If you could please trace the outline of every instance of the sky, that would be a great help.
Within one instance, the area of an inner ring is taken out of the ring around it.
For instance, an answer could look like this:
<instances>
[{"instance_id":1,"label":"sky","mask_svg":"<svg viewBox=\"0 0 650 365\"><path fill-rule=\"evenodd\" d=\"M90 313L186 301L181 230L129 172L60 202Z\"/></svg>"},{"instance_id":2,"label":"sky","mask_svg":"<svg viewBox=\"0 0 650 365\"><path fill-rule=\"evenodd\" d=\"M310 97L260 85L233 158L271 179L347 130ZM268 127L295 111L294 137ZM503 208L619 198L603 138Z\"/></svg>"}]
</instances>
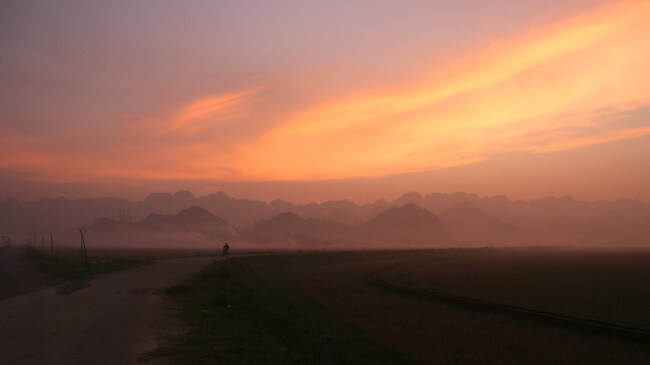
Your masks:
<instances>
[{"instance_id":1,"label":"sky","mask_svg":"<svg viewBox=\"0 0 650 365\"><path fill-rule=\"evenodd\" d=\"M0 200L11 196L23 201L49 196L86 197L109 195L138 200L153 192L187 189L200 196L222 190L239 197L304 202L347 198L361 203L406 192L469 192L523 199L569 195L586 200L630 198L650 201L650 26L650 1L562 0L428 1L148 1L0 1Z\"/></svg>"}]
</instances>

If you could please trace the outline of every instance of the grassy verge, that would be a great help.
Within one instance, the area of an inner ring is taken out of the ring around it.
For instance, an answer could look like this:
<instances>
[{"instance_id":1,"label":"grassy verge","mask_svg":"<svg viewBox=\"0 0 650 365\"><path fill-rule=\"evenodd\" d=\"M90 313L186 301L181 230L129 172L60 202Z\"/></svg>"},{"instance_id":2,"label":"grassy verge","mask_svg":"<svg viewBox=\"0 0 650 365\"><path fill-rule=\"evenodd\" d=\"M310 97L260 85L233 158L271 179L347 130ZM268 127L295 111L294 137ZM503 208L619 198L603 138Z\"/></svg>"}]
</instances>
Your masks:
<instances>
[{"instance_id":1,"label":"grassy verge","mask_svg":"<svg viewBox=\"0 0 650 365\"><path fill-rule=\"evenodd\" d=\"M115 271L128 269L153 263L151 260L130 259L116 258L87 263L80 261L71 260L66 258L52 256L43 254L31 248L28 254L35 269L41 272L61 277L73 279L83 278L94 275Z\"/></svg>"},{"instance_id":2,"label":"grassy verge","mask_svg":"<svg viewBox=\"0 0 650 365\"><path fill-rule=\"evenodd\" d=\"M303 293L296 284L282 255L242 258L216 263L185 283L171 288L168 293L179 302L183 308L182 317L194 327L184 350L184 363L255 364L319 363L322 349L320 344L324 335L334 336L334 343L331 355L332 363L343 364L386 364L403 363L390 352L320 307Z\"/></svg>"}]
</instances>

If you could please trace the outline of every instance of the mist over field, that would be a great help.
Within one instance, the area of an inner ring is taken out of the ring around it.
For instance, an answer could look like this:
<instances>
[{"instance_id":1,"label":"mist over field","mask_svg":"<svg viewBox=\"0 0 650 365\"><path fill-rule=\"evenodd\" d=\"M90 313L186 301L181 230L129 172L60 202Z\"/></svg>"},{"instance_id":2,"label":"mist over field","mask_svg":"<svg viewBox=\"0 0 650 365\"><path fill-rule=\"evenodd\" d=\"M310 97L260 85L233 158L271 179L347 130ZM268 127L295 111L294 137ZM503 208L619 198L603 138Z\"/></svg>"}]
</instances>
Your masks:
<instances>
[{"instance_id":1,"label":"mist over field","mask_svg":"<svg viewBox=\"0 0 650 365\"><path fill-rule=\"evenodd\" d=\"M288 248L309 250L378 248L383 249L483 246L535 246L558 245L631 247L636 246L650 246L650 204L632 200L585 202L567 196L560 198L552 197L529 201L511 201L506 196L483 197L469 193L433 194L407 193L390 202L384 199L361 205L348 200L303 204L295 204L280 200L270 202L233 198L223 192L197 197L187 191L152 194L143 201L131 201L114 198L97 198L70 200L45 198L22 204L11 198L0 202L0 233L18 243L39 246L43 239L50 240L50 234L56 238L57 245L74 246L79 242L78 228L85 227L88 232L86 239L89 245L96 247L183 248L217 247L225 242L248 248Z\"/></svg>"}]
</instances>

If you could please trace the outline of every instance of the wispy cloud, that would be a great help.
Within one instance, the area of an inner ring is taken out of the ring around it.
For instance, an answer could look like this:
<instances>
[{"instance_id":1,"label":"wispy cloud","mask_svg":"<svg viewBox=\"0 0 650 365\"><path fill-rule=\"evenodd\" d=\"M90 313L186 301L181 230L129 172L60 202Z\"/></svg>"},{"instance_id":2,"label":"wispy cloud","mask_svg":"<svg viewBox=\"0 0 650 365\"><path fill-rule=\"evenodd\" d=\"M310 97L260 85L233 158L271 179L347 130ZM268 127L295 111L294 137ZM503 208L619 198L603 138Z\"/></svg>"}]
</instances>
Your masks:
<instances>
[{"instance_id":1,"label":"wispy cloud","mask_svg":"<svg viewBox=\"0 0 650 365\"><path fill-rule=\"evenodd\" d=\"M619 1L511 39L488 39L481 48L447 60L443 66L424 70L420 79L359 92L345 93L316 105L304 105L305 100L313 100L320 92L312 90L309 99L267 87L243 87L219 92L193 95L147 115L128 118L130 122L118 123L103 114L105 123L93 121L94 127L85 127L85 120L75 125L74 136L69 136L70 130L31 138L23 137L35 131L0 131L0 143L7 152L0 160L0 168L16 171L37 172L41 179L51 181L107 180L112 178L139 179L303 180L346 178L445 168L485 160L495 155L511 152L545 153L650 134L650 123L630 125L615 122L628 112L650 105L650 45L648 41L650 1Z\"/></svg>"},{"instance_id":2,"label":"wispy cloud","mask_svg":"<svg viewBox=\"0 0 650 365\"><path fill-rule=\"evenodd\" d=\"M161 111L159 115L142 115L130 116L138 122L130 126L136 129L145 129L160 133L176 133L193 134L211 127L217 127L221 124L232 120L245 114L247 102L261 91L263 87L253 87L244 89L228 91L206 95L174 106L166 110Z\"/></svg>"},{"instance_id":3,"label":"wispy cloud","mask_svg":"<svg viewBox=\"0 0 650 365\"><path fill-rule=\"evenodd\" d=\"M495 149L492 143L500 143L499 148L517 150L529 142L524 136L541 129L562 129L577 125L591 125L598 129L597 110L608 109L627 111L650 103L649 74L646 67L650 62L650 45L647 40L650 29L647 19L650 9L650 1L623 1L590 11L515 39L496 41L481 50L450 61L449 66L432 72L433 76L427 80L352 95L303 110L286 119L283 123L243 149L241 163L262 178L291 179L336 178L451 166L488 157ZM586 139L569 134L557 134L554 143L528 149L537 152L553 150L550 145L572 147L641 135L646 129L624 132L603 131L608 137ZM573 118L561 118L570 113Z\"/></svg>"},{"instance_id":4,"label":"wispy cloud","mask_svg":"<svg viewBox=\"0 0 650 365\"><path fill-rule=\"evenodd\" d=\"M259 92L261 88L258 87L241 91L228 92L210 95L201 98L190 102L180 107L167 121L170 131L182 131L188 133L194 133L211 124L226 120L231 116L234 109Z\"/></svg>"},{"instance_id":5,"label":"wispy cloud","mask_svg":"<svg viewBox=\"0 0 650 365\"><path fill-rule=\"evenodd\" d=\"M604 131L594 135L584 136L576 136L572 138L553 140L547 144L542 146L538 146L531 148L531 152L536 153L540 153L561 151L589 145L620 140L650 135L650 127L645 127L631 128L609 131Z\"/></svg>"}]
</instances>

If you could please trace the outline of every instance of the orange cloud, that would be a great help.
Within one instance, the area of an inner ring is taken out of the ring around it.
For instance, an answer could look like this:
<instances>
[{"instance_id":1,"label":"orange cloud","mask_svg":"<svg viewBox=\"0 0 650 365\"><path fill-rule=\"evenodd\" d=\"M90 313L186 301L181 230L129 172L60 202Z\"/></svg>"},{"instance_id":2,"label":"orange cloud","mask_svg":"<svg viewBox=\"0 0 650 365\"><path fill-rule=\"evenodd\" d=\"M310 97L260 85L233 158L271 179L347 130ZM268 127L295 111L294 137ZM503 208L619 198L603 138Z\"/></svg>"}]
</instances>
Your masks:
<instances>
[{"instance_id":1,"label":"orange cloud","mask_svg":"<svg viewBox=\"0 0 650 365\"><path fill-rule=\"evenodd\" d=\"M532 148L531 152L536 153L553 152L571 149L584 146L589 145L620 140L644 136L650 134L650 127L640 127L636 128L633 128L618 130L604 132L593 136L580 137L564 140L556 141L544 146Z\"/></svg>"},{"instance_id":2,"label":"orange cloud","mask_svg":"<svg viewBox=\"0 0 650 365\"><path fill-rule=\"evenodd\" d=\"M181 107L169 121L170 126L169 130L174 131L181 130L189 133L193 133L203 128L205 124L226 119L228 115L225 114L233 111L234 107L239 105L260 91L260 87L248 90L210 95L191 102Z\"/></svg>"},{"instance_id":3,"label":"orange cloud","mask_svg":"<svg viewBox=\"0 0 650 365\"><path fill-rule=\"evenodd\" d=\"M650 10L650 1L622 1L575 17L516 39L495 43L483 50L451 62L427 81L357 94L300 111L260 138L242 147L239 163L259 178L284 179L315 179L375 175L431 168L447 167L487 158L494 151L518 150L531 141L525 136L536 131L576 126L600 128L597 109L628 111L650 103L650 73L646 70L650 60L650 23L646 21ZM579 146L585 144L570 134L565 134L552 144L558 146ZM645 132L643 128L631 133L607 132L625 139ZM544 151L550 147L532 146L528 150ZM570 113L574 118L561 118ZM609 140L595 138L592 142Z\"/></svg>"},{"instance_id":4,"label":"orange cloud","mask_svg":"<svg viewBox=\"0 0 650 365\"><path fill-rule=\"evenodd\" d=\"M160 179L289 180L346 178L445 168L484 160L493 155L510 152L544 153L650 134L650 127L616 127L616 115L650 105L650 45L648 41L650 1L622 1L585 13L514 39L496 41L473 53L452 59L443 67L431 71L421 80L343 96L334 100L288 112L276 127L251 138L258 130L226 135L220 127L234 120L250 120L253 101L263 88L253 87L207 95L179 104L124 128L104 129L105 135L81 129L72 137L65 133L35 140L5 133L0 139L7 152L0 160L0 168L37 172L46 181L79 181L112 179ZM261 119L275 119L284 106L280 105L273 112L259 113Z\"/></svg>"},{"instance_id":5,"label":"orange cloud","mask_svg":"<svg viewBox=\"0 0 650 365\"><path fill-rule=\"evenodd\" d=\"M174 107L166 112L161 116L154 117L150 116L130 116L141 122L131 126L136 130L145 129L164 133L173 132L181 132L187 134L193 134L215 125L231 120L240 115L245 108L245 103L251 98L259 93L263 89L260 87L255 87L242 90L230 91L203 96L199 98Z\"/></svg>"}]
</instances>

